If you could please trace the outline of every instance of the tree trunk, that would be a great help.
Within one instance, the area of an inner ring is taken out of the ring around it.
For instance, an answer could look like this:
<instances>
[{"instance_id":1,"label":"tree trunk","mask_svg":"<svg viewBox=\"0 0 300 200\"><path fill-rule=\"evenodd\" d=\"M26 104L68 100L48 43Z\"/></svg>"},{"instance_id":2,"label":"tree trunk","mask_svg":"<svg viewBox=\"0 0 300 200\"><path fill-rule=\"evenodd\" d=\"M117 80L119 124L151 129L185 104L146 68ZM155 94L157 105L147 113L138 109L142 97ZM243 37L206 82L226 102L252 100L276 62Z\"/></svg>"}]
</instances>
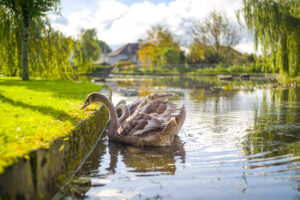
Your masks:
<instances>
[{"instance_id":1,"label":"tree trunk","mask_svg":"<svg viewBox=\"0 0 300 200\"><path fill-rule=\"evenodd\" d=\"M19 28L21 28L20 32L21 31L22 49L22 80L29 80L29 76L28 59L28 36L29 38L28 30L28 26L25 22L25 24Z\"/></svg>"}]
</instances>

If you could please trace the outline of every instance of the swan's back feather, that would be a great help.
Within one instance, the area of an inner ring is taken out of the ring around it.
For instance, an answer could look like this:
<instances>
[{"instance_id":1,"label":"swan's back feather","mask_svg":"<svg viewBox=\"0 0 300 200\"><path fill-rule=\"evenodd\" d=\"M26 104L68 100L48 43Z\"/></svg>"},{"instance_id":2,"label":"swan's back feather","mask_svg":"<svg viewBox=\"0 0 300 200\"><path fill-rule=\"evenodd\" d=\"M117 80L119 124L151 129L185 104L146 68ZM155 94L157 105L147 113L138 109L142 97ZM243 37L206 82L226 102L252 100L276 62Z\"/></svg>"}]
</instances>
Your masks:
<instances>
[{"instance_id":1,"label":"swan's back feather","mask_svg":"<svg viewBox=\"0 0 300 200\"><path fill-rule=\"evenodd\" d=\"M143 99L136 101L128 105L128 107L130 111L130 115L132 115L136 110L139 105L142 101Z\"/></svg>"},{"instance_id":2,"label":"swan's back feather","mask_svg":"<svg viewBox=\"0 0 300 200\"><path fill-rule=\"evenodd\" d=\"M141 108L140 112L147 114L149 114L153 117L166 121L169 121L173 113L177 111L176 110L177 105L173 103L164 101L154 101L147 104L143 107Z\"/></svg>"},{"instance_id":3,"label":"swan's back feather","mask_svg":"<svg viewBox=\"0 0 300 200\"><path fill-rule=\"evenodd\" d=\"M165 124L160 120L148 114L142 113L137 113L127 118L121 125L118 130L118 132L120 135L129 136L134 136L141 135L149 131L158 131L162 130L165 126Z\"/></svg>"}]
</instances>

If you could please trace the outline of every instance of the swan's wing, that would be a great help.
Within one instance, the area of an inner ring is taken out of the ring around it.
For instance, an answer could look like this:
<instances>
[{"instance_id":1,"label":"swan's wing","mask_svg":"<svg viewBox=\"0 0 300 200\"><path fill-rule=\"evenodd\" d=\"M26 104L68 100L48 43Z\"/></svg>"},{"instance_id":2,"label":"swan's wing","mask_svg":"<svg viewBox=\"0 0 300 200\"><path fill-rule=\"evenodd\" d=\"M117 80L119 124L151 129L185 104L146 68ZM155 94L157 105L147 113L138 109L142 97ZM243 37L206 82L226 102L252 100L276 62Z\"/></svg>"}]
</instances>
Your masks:
<instances>
[{"instance_id":1,"label":"swan's wing","mask_svg":"<svg viewBox=\"0 0 300 200\"><path fill-rule=\"evenodd\" d=\"M140 112L140 111L143 107L151 102L158 101L162 102L167 101L168 98L172 96L174 96L174 94L172 93L153 93L155 94L150 94L143 99L138 106L136 110L139 112Z\"/></svg>"},{"instance_id":2,"label":"swan's wing","mask_svg":"<svg viewBox=\"0 0 300 200\"><path fill-rule=\"evenodd\" d=\"M172 93L153 93L155 94L150 94L145 98L148 99L150 101L167 101L167 99L175 95Z\"/></svg>"},{"instance_id":3,"label":"swan's wing","mask_svg":"<svg viewBox=\"0 0 300 200\"><path fill-rule=\"evenodd\" d=\"M160 120L148 114L142 113L135 113L135 114L126 119L121 125L118 130L119 135L134 136L140 135L142 134L149 131L158 131L162 130L165 126L165 124Z\"/></svg>"},{"instance_id":4,"label":"swan's wing","mask_svg":"<svg viewBox=\"0 0 300 200\"><path fill-rule=\"evenodd\" d=\"M136 101L128 105L129 111L130 109L130 114L132 115L135 111L142 101L143 99Z\"/></svg>"},{"instance_id":5,"label":"swan's wing","mask_svg":"<svg viewBox=\"0 0 300 200\"><path fill-rule=\"evenodd\" d=\"M176 109L177 105L173 103L164 101L152 101L154 102L150 102L143 107L141 108L140 112L142 113L149 114L156 118L161 119L165 120L163 121L168 121L172 116L172 114L176 112Z\"/></svg>"}]
</instances>

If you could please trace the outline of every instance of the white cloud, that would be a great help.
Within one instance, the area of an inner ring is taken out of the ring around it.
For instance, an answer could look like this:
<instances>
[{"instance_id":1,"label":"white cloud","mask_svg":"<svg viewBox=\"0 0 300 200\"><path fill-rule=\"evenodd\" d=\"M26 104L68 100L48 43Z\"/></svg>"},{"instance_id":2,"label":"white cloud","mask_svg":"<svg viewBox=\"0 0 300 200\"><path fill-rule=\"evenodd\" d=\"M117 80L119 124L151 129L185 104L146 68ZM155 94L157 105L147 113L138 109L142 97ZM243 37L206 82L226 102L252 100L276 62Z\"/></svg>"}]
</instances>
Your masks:
<instances>
[{"instance_id":1,"label":"white cloud","mask_svg":"<svg viewBox=\"0 0 300 200\"><path fill-rule=\"evenodd\" d=\"M98 5L98 9L86 9L72 13L68 16L63 16L65 20L54 19L51 16L52 25L66 34L76 37L80 32L80 28L96 28L98 32L98 38L105 41L113 47L117 47L129 42L135 42L140 38L145 37L145 33L152 25L161 24L167 25L174 34L183 40L189 40L189 36L186 32L190 30L193 21L201 19L207 15L210 11L214 9L225 12L229 17L232 22L236 22L235 11L241 4L241 0L185 0L175 0L169 3L164 3L154 4L148 1L140 2L135 3L129 6L116 0L99 0ZM245 52L253 51L251 46L252 42L248 41L243 38L242 42L239 46ZM244 38L249 36L243 34Z\"/></svg>"}]
</instances>

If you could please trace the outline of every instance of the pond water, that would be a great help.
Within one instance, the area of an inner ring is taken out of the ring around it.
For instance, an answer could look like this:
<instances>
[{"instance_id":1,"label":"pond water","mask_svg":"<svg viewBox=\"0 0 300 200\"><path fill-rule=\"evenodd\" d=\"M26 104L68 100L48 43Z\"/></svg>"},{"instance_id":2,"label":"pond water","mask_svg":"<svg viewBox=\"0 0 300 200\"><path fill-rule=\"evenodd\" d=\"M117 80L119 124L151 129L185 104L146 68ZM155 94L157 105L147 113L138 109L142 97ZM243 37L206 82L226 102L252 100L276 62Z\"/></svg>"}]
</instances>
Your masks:
<instances>
[{"instance_id":1,"label":"pond water","mask_svg":"<svg viewBox=\"0 0 300 200\"><path fill-rule=\"evenodd\" d=\"M105 135L87 161L76 175L78 177L90 177L92 185L83 195L82 199L300 199L300 87L281 87L271 88L272 84L265 84L266 88L255 86L257 81L237 82L220 82L213 77L113 77L106 79L105 84L109 85L112 91L112 99L115 104L121 99L126 99L130 103L149 93L158 92L172 92L177 95L169 100L180 106L184 104L187 110L187 118L173 145L169 147L137 148L110 142Z\"/></svg>"}]
</instances>

